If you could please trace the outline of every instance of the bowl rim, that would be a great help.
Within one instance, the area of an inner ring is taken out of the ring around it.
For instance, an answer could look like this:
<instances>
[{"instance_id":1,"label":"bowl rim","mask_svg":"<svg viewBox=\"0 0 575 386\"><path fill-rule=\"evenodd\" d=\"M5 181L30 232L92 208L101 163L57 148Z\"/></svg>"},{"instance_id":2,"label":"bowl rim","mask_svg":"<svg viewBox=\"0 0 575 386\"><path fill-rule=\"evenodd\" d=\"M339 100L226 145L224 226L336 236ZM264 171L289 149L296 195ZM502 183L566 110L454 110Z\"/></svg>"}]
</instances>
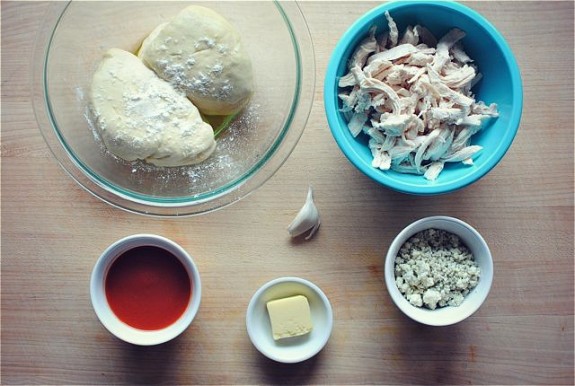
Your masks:
<instances>
[{"instance_id":1,"label":"bowl rim","mask_svg":"<svg viewBox=\"0 0 575 386\"><path fill-rule=\"evenodd\" d=\"M452 1L414 0L392 0L368 11L358 18L343 34L334 49L328 63L324 84L324 105L330 131L339 148L353 165L364 174L380 184L402 193L417 195L435 195L449 193L466 187L475 182L492 170L502 159L514 140L518 131L521 119L523 107L523 88L519 66L510 47L501 33L486 18L476 11L462 4ZM380 19L385 11L392 12L399 9L425 6L447 9L462 14L492 37L500 49L511 75L512 93L514 100L508 127L499 145L488 161L479 168L474 168L472 172L456 180L441 183L411 184L398 179L390 179L384 171L374 168L360 161L358 154L351 142L356 140L346 133L347 125L343 126L343 120L339 114L338 87L337 82L341 59L349 47L359 36L363 36L376 19Z\"/></svg>"},{"instance_id":2,"label":"bowl rim","mask_svg":"<svg viewBox=\"0 0 575 386\"><path fill-rule=\"evenodd\" d=\"M491 289L494 277L493 266L493 258L487 242L477 230L469 224L455 217L438 215L421 218L409 224L395 236L386 253L384 264L384 279L388 293L395 305L409 318L420 323L432 326L445 326L458 323L474 314L483 304L487 298ZM466 232L471 237L477 240L484 257L484 263L488 268L487 272L483 272L478 285L472 291L478 288L482 289L480 296L474 300L472 306L456 309L459 311L455 317L440 319L427 318L432 314L442 310L453 310L455 307L432 310L412 306L399 290L395 282L395 273L394 268L397 252L406 240L421 230L433 228L446 230L461 237L460 232L446 229L444 225L448 223Z\"/></svg>"},{"instance_id":3,"label":"bowl rim","mask_svg":"<svg viewBox=\"0 0 575 386\"><path fill-rule=\"evenodd\" d=\"M50 151L64 171L84 189L99 199L115 207L134 213L163 217L196 215L211 212L232 204L254 192L272 177L288 159L302 136L311 111L315 89L315 60L313 44L306 19L297 3L273 1L279 17L284 20L294 53L296 80L293 86L294 95L282 127L267 152L253 165L243 173L223 186L209 192L186 196L168 197L161 198L150 194L140 193L125 189L100 176L80 160L67 144L58 129L56 120L53 115L47 87L47 70L50 48L61 19L74 0L63 3L56 2L50 8L42 26L38 31L33 58L33 75L32 90L34 111L39 129Z\"/></svg>"},{"instance_id":4,"label":"bowl rim","mask_svg":"<svg viewBox=\"0 0 575 386\"><path fill-rule=\"evenodd\" d=\"M311 358L320 352L325 346L330 338L333 327L333 310L330 301L323 291L314 283L304 278L293 276L284 276L269 281L258 288L251 298L248 304L245 321L248 335L250 340L256 349L262 354L272 360L283 363L298 363ZM313 348L301 354L300 356L287 358L281 356L281 353L276 353L268 351L260 342L256 329L257 329L254 317L261 298L272 288L287 283L295 283L311 290L321 302L321 307L326 319L326 324L323 329L320 336L315 342Z\"/></svg>"},{"instance_id":5,"label":"bowl rim","mask_svg":"<svg viewBox=\"0 0 575 386\"><path fill-rule=\"evenodd\" d=\"M114 242L103 251L94 265L90 278L90 297L93 309L101 323L111 334L124 341L135 345L148 346L162 344L175 338L184 332L190 325L198 313L202 296L202 286L199 271L192 257L177 243L165 237L153 234L134 234L122 238ZM105 288L105 282L108 271L117 258L129 250L142 246L153 246L161 248L175 256L184 266L190 279L192 293L187 308L179 318L171 325L157 330L143 330L135 328L127 324L117 317L110 307L106 297Z\"/></svg>"}]
</instances>

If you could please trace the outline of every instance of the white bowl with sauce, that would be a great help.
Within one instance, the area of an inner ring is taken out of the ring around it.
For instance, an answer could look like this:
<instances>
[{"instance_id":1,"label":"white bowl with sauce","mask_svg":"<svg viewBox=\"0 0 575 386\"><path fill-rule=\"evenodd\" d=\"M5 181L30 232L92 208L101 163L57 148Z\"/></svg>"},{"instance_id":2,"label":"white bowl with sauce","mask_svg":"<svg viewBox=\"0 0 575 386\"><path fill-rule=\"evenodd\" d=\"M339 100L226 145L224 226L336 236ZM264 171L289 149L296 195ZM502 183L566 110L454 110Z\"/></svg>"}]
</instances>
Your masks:
<instances>
[{"instance_id":1,"label":"white bowl with sauce","mask_svg":"<svg viewBox=\"0 0 575 386\"><path fill-rule=\"evenodd\" d=\"M107 248L101 255L94 266L91 277L90 290L92 304L98 318L108 331L123 341L137 345L145 346L161 344L173 339L186 330L197 314L201 299L201 282L198 270L192 258L181 246L164 237L148 234L137 234L120 239Z\"/></svg>"},{"instance_id":2,"label":"white bowl with sauce","mask_svg":"<svg viewBox=\"0 0 575 386\"><path fill-rule=\"evenodd\" d=\"M460 322L469 317L479 309L486 299L490 291L493 279L493 262L491 253L488 245L479 232L470 225L459 219L447 216L429 216L411 223L400 232L391 243L386 256L384 273L387 289L395 305L408 317L420 323L432 326L446 326ZM400 249L406 241L417 233L431 228L443 230L458 236L473 255L474 260L480 269L480 275L478 283L464 298L462 303L458 306L444 306L432 310L425 307L418 307L411 304L404 296L397 287L395 273L395 259Z\"/></svg>"},{"instance_id":3,"label":"white bowl with sauce","mask_svg":"<svg viewBox=\"0 0 575 386\"><path fill-rule=\"evenodd\" d=\"M296 363L304 361L318 354L324 347L329 339L333 326L333 314L331 305L328 298L318 286L307 280L296 277L282 277L270 281L259 288L252 297L247 308L246 319L247 332L252 343L260 353L275 361L285 363ZM308 334L278 340L274 340L269 316L266 307L268 301L289 297L301 294L306 297L309 303L313 328Z\"/></svg>"}]
</instances>

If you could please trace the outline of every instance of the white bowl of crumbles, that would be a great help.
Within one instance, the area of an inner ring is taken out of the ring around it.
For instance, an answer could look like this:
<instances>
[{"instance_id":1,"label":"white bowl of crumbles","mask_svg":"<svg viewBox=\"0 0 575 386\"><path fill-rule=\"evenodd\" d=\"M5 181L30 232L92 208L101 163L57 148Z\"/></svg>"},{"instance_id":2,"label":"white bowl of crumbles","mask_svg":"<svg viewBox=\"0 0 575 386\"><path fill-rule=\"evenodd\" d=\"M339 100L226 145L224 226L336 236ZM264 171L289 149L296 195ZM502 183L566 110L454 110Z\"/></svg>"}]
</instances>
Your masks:
<instances>
[{"instance_id":1,"label":"white bowl of crumbles","mask_svg":"<svg viewBox=\"0 0 575 386\"><path fill-rule=\"evenodd\" d=\"M388 291L395 305L408 317L423 324L434 326L447 326L463 321L479 309L488 296L493 281L493 262L489 247L478 231L468 224L456 218L445 216L432 216L415 221L403 229L392 242L387 253L385 263L385 280Z\"/></svg>"}]
</instances>

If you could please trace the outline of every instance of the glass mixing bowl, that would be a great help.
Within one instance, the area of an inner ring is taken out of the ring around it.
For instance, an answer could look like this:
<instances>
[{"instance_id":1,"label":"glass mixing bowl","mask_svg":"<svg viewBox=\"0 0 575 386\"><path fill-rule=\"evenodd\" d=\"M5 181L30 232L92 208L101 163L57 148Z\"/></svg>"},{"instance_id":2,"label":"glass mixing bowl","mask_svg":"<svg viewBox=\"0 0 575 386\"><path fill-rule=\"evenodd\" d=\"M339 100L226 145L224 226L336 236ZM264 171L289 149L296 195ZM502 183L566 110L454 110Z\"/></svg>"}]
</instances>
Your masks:
<instances>
[{"instance_id":1,"label":"glass mixing bowl","mask_svg":"<svg viewBox=\"0 0 575 386\"><path fill-rule=\"evenodd\" d=\"M93 2L74 1L65 3L53 3L38 37L34 60L34 106L39 127L50 149L61 166L84 188L105 202L132 212L162 216L183 216L209 212L230 204L246 196L270 178L288 158L301 136L310 113L314 90L315 63L312 42L304 16L295 2ZM252 60L254 74L255 92L249 104L217 139L217 148L210 158L198 165L164 168L141 162L125 162L107 151L97 131L91 123L89 111L89 89L93 73L107 50L113 47L135 52L145 37L158 25L170 19L189 4L203 5L218 12L236 27Z\"/></svg>"}]
</instances>

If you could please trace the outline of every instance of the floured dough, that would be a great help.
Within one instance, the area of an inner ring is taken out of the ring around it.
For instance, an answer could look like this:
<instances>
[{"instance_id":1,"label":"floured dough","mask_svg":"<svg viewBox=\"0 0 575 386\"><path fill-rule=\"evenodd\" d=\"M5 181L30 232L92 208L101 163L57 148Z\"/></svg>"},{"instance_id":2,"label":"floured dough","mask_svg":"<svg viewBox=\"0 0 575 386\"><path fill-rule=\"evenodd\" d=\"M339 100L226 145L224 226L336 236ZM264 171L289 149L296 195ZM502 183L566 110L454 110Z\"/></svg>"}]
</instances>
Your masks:
<instances>
[{"instance_id":1,"label":"floured dough","mask_svg":"<svg viewBox=\"0 0 575 386\"><path fill-rule=\"evenodd\" d=\"M177 166L197 163L203 161L214 151L216 144L211 126L202 120L198 110L185 96L179 93L168 83L160 78L149 69L134 55L126 51L113 48L107 52L93 77L90 94L96 125L106 146L113 154L128 161L140 159L159 166Z\"/></svg>"},{"instance_id":2,"label":"floured dough","mask_svg":"<svg viewBox=\"0 0 575 386\"><path fill-rule=\"evenodd\" d=\"M162 78L168 81L187 95L204 115L234 115L246 105L253 91L253 79L251 62L242 44L239 33L227 20L213 10L199 6L189 6L176 15L171 21L160 25L144 40L138 54L142 61Z\"/></svg>"}]
</instances>

